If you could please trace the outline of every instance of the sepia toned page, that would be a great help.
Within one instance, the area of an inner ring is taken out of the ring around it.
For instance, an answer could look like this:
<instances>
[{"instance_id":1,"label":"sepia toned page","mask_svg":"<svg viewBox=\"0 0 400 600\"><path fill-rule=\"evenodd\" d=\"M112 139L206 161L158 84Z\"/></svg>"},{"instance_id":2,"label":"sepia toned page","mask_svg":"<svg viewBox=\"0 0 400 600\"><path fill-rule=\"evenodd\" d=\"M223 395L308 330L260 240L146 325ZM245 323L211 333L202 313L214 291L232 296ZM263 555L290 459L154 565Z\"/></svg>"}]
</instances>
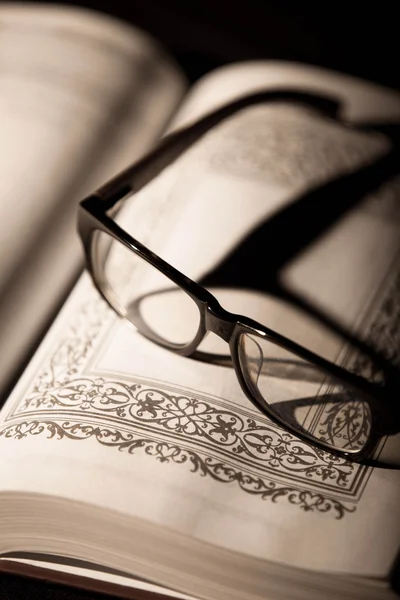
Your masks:
<instances>
[{"instance_id":1,"label":"sepia toned page","mask_svg":"<svg viewBox=\"0 0 400 600\"><path fill-rule=\"evenodd\" d=\"M0 160L0 329L3 352L0 359L0 397L3 401L5 390L69 287L81 262L81 251L75 234L77 201L145 151L162 133L183 92L183 78L161 49L144 33L115 20L86 10L37 4L2 3L0 7L0 113L1 125Z\"/></svg>"},{"instance_id":2,"label":"sepia toned page","mask_svg":"<svg viewBox=\"0 0 400 600\"><path fill-rule=\"evenodd\" d=\"M104 304L84 274L1 414L0 449L3 460L0 469L1 491L43 493L88 503L139 519L214 546L291 566L327 572L382 577L387 576L398 549L400 537L400 485L399 472L367 468L341 459L301 442L256 410L242 392L232 369L177 356L145 339ZM251 107L225 121L144 189L121 217L123 225L138 239L190 276L201 279L256 227L311 186L369 163L387 151L389 142L383 134L356 130L327 119L308 107L284 102ZM399 275L400 228L398 206L398 182L391 180L370 196L290 264L283 275L288 285L308 296L347 326L368 338L372 336L394 358L398 357ZM353 121L399 120L400 104L393 93L344 77L297 65L283 66L278 84L308 89L320 81L343 100L345 114ZM258 63L228 68L200 84L183 109L181 124L197 117L211 109L212 90L226 102L240 94L275 85L270 75L279 72L280 64ZM280 304L251 289L211 289L226 309L247 314L305 344L309 331L299 323L294 331ZM334 359L341 348L329 346L323 336L315 340L320 353ZM174 333L182 326L182 312L166 322ZM222 351L211 335L205 341L203 348ZM114 264L124 279L128 262ZM260 276L269 256L259 255ZM2 552L16 550L11 540L5 544ZM118 567L130 571L128 555Z\"/></svg>"}]
</instances>

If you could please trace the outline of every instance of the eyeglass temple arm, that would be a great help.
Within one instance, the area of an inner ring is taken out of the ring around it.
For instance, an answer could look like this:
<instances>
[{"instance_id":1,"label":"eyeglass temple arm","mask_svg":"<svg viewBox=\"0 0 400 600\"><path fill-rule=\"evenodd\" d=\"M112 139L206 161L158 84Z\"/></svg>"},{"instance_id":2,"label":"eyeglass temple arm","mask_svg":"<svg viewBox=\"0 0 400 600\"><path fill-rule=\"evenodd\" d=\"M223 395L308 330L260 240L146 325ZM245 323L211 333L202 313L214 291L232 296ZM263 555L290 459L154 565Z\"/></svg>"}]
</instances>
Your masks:
<instances>
[{"instance_id":1,"label":"eyeglass temple arm","mask_svg":"<svg viewBox=\"0 0 400 600\"><path fill-rule=\"evenodd\" d=\"M141 189L212 128L242 109L262 103L289 102L294 102L314 108L333 118L337 118L340 106L339 100L327 95L311 93L288 89L280 89L251 94L234 101L206 115L192 124L167 135L161 140L157 147L131 166L96 191L95 195L106 203L105 210L110 210L126 193L137 192Z\"/></svg>"},{"instance_id":2,"label":"eyeglass temple arm","mask_svg":"<svg viewBox=\"0 0 400 600\"><path fill-rule=\"evenodd\" d=\"M161 141L158 147L98 190L94 195L105 202L105 211L111 210L125 194L131 191L138 191L170 164L210 129L236 112L250 106L266 102L297 102L318 109L341 123L339 111L340 105L339 101L331 97L288 89L280 89L252 94L235 101L207 115L193 124L166 136ZM335 197L330 204L331 211L326 211L327 203L316 202L317 197L326 192L325 186L319 187L280 211L268 221L269 228L286 230L286 223L301 217L303 223L311 209L310 227L305 231L302 227L296 229L296 238L290 246L290 254L279 256L279 264L274 265L276 273L295 255L317 237L350 207L355 205L363 195L378 186L399 170L399 150L400 128L397 124L365 125L357 128L379 130L392 140L393 148L389 153L372 165L368 165L355 173L339 178L329 190ZM347 193L355 194L355 201L349 204ZM363 179L369 169L370 176ZM313 211L320 208L317 215ZM344 195L348 200L343 203ZM332 186L332 181L326 186ZM322 209L327 212L321 214ZM338 202L338 196L342 201ZM202 354L197 352L198 357Z\"/></svg>"}]
</instances>

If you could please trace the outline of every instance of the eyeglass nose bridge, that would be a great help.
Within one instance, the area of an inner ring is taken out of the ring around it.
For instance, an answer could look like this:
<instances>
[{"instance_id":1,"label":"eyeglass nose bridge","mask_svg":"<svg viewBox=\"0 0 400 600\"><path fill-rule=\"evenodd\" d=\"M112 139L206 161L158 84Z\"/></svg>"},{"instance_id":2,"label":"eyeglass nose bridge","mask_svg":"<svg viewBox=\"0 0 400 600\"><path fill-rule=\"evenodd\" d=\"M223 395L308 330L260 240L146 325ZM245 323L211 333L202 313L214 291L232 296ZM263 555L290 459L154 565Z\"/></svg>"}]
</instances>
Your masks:
<instances>
[{"instance_id":1,"label":"eyeglass nose bridge","mask_svg":"<svg viewBox=\"0 0 400 600\"><path fill-rule=\"evenodd\" d=\"M211 307L207 305L205 313L205 325L207 332L212 332L225 341L229 343L230 339L231 339L236 322L232 319L232 315L220 307L218 315Z\"/></svg>"}]
</instances>

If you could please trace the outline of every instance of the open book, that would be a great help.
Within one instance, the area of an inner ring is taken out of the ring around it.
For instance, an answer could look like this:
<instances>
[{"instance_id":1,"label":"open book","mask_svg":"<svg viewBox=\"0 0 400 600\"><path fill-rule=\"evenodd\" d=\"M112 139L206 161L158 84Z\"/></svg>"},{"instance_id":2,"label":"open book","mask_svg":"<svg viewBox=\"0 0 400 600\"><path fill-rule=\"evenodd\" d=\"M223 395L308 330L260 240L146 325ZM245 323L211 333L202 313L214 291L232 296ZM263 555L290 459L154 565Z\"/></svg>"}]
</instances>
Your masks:
<instances>
[{"instance_id":1,"label":"open book","mask_svg":"<svg viewBox=\"0 0 400 600\"><path fill-rule=\"evenodd\" d=\"M224 600L306 598L396 598L391 586L400 543L400 471L367 468L307 445L271 422L245 398L231 368L178 356L144 338L105 304L87 275L83 273L1 410L0 418L0 568L106 591L128 598L168 597ZM251 93L282 88L331 96L338 100L344 126L301 104L282 102L248 107L217 126L140 191L123 217L125 228L183 272L199 281L214 270L265 221L308 189L373 162L389 150L385 134L357 129L357 124L395 124L400 118L399 94L350 77L303 65L266 61L232 65L209 74L184 95L184 77L148 36L117 22L75 9L1 6L2 108L9 137L2 137L2 235L0 324L2 335L1 384L4 391L24 363L27 352L51 318L81 264L75 223L77 200L146 151L164 132L187 125L234 99ZM393 176L375 189L287 266L282 276L289 285L350 329L373 341L394 360L399 360L400 270L399 180ZM234 287L211 287L225 309L252 317L305 345L311 332L306 322L293 324L278 302L236 282ZM321 354L342 362L344 350L323 337L314 340ZM258 261L247 268L261 272L269 257L260 252ZM205 341L207 351L226 352L211 338ZM392 438L382 448L397 446Z\"/></svg>"}]
</instances>

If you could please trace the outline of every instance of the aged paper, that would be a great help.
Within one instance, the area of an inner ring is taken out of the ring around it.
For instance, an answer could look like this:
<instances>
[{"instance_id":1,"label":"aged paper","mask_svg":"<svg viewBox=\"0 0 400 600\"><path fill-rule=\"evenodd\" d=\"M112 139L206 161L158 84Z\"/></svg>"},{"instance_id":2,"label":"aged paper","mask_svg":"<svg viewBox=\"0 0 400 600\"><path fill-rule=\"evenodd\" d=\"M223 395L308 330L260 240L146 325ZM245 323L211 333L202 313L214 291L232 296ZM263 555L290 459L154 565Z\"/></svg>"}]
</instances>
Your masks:
<instances>
[{"instance_id":1,"label":"aged paper","mask_svg":"<svg viewBox=\"0 0 400 600\"><path fill-rule=\"evenodd\" d=\"M81 9L1 3L0 12L1 39L0 44L0 114L2 135L0 145L0 241L2 250L0 258L0 327L3 351L0 361L0 396L21 364L76 275L81 261L81 253L75 231L77 201L143 153L161 134L183 91L183 80L177 70L146 35L115 20Z\"/></svg>"},{"instance_id":2,"label":"aged paper","mask_svg":"<svg viewBox=\"0 0 400 600\"><path fill-rule=\"evenodd\" d=\"M57 497L89 503L188 537L191 544L200 541L257 558L315 570L381 577L386 576L397 551L400 536L399 473L364 468L307 445L273 424L245 398L231 369L185 359L153 345L106 307L84 275L24 377L1 413L0 448L6 459L1 467L1 490L51 494ZM381 135L345 131L302 107L283 106L251 108L214 131L140 194L144 205L151 198L159 210L147 233L139 222L125 223L133 235L192 277L201 277L260 222L310 184L333 176L328 163L332 159L336 172L354 168L387 150L387 140ZM313 296L322 305L367 336L380 334L379 342L386 348L399 342L391 333L399 314L399 231L390 194L368 199L306 254L289 266L288 282ZM230 294L224 289L219 297L226 308L254 316L269 327L285 328L287 322L276 303L259 301L252 291ZM296 330L297 340L303 343L307 330ZM316 340L323 354L325 340ZM205 217L213 207L213 221ZM328 261L329 269L317 268Z\"/></svg>"}]
</instances>

